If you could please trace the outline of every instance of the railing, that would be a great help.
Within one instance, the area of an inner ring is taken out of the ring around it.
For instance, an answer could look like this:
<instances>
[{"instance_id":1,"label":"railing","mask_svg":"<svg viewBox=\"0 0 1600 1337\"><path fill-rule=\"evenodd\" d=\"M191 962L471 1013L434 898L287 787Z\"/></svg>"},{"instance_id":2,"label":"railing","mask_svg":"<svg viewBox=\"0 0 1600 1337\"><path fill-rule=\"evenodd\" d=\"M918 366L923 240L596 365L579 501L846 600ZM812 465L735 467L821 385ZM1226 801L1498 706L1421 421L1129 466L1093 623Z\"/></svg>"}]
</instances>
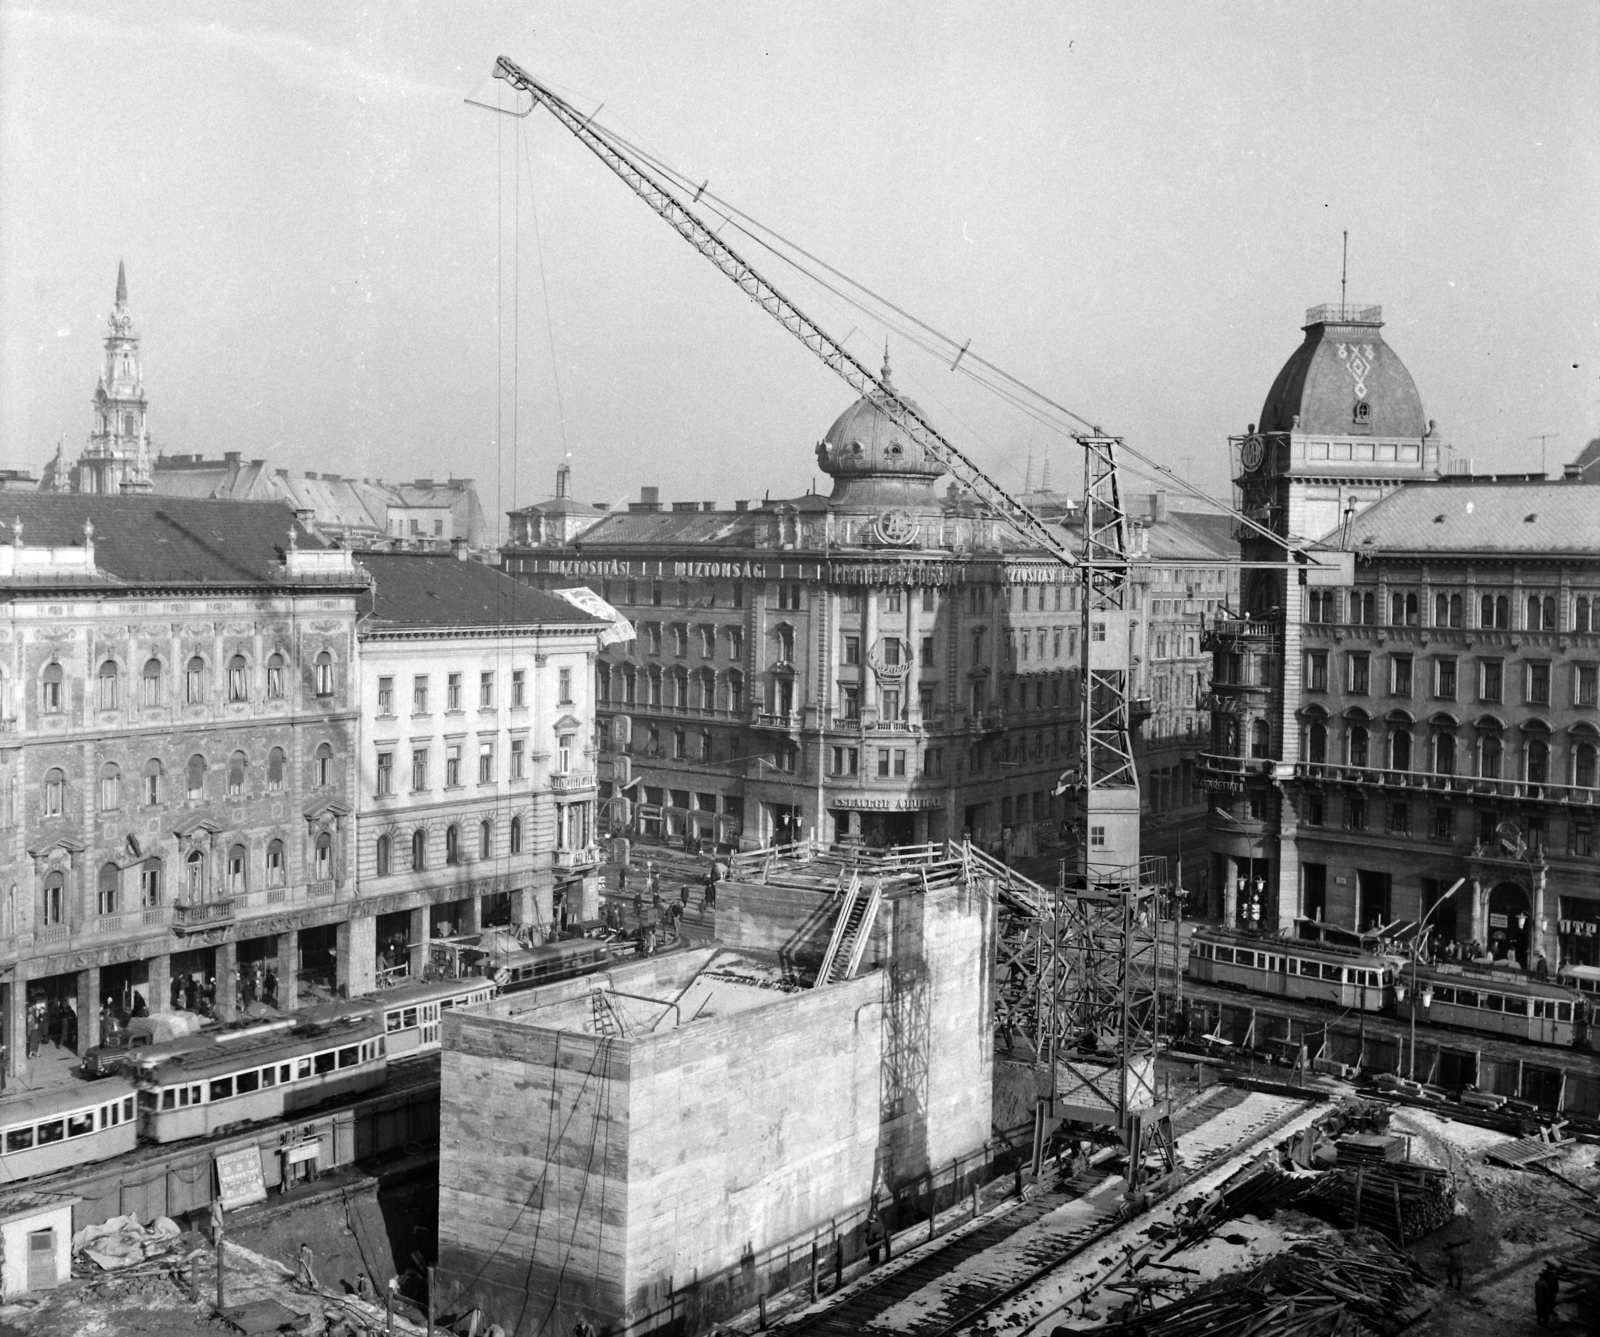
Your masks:
<instances>
[{"instance_id":1,"label":"railing","mask_svg":"<svg viewBox=\"0 0 1600 1337\"><path fill-rule=\"evenodd\" d=\"M1326 303L1307 309L1305 320L1306 325L1330 323L1382 323L1382 305L1357 305L1342 303Z\"/></svg>"},{"instance_id":2,"label":"railing","mask_svg":"<svg viewBox=\"0 0 1600 1337\"><path fill-rule=\"evenodd\" d=\"M310 882L307 888L309 895L313 897L322 896L330 897L334 895L337 883L332 878Z\"/></svg>"},{"instance_id":3,"label":"railing","mask_svg":"<svg viewBox=\"0 0 1600 1337\"><path fill-rule=\"evenodd\" d=\"M176 903L173 907L175 928L183 928L231 921L235 916L235 901L231 898L198 903Z\"/></svg>"},{"instance_id":4,"label":"railing","mask_svg":"<svg viewBox=\"0 0 1600 1337\"><path fill-rule=\"evenodd\" d=\"M550 776L550 788L552 793L563 794L593 789L596 785L596 775L592 772L571 772L562 774L554 774Z\"/></svg>"},{"instance_id":5,"label":"railing","mask_svg":"<svg viewBox=\"0 0 1600 1337\"><path fill-rule=\"evenodd\" d=\"M1595 807L1600 806L1600 789L1539 781L1403 770L1322 762L1295 763L1295 778L1335 783L1366 784L1380 787L1450 792Z\"/></svg>"},{"instance_id":6,"label":"railing","mask_svg":"<svg viewBox=\"0 0 1600 1337\"><path fill-rule=\"evenodd\" d=\"M1202 788L1222 792L1241 792L1248 778L1271 776L1276 764L1272 758L1241 757L1202 752L1196 757L1196 779Z\"/></svg>"},{"instance_id":7,"label":"railing","mask_svg":"<svg viewBox=\"0 0 1600 1337\"><path fill-rule=\"evenodd\" d=\"M554 868L572 870L597 865L601 862L601 854L598 846L589 846L576 850L555 850L553 858Z\"/></svg>"},{"instance_id":8,"label":"railing","mask_svg":"<svg viewBox=\"0 0 1600 1337\"><path fill-rule=\"evenodd\" d=\"M1202 650L1213 650L1228 642L1243 640L1258 641L1275 639L1281 634L1282 626L1279 622L1244 619L1225 619L1219 618L1203 628L1201 639Z\"/></svg>"},{"instance_id":9,"label":"railing","mask_svg":"<svg viewBox=\"0 0 1600 1337\"><path fill-rule=\"evenodd\" d=\"M800 730L802 717L801 712L779 713L757 711L752 714L751 721L752 727L779 729L787 731Z\"/></svg>"}]
</instances>

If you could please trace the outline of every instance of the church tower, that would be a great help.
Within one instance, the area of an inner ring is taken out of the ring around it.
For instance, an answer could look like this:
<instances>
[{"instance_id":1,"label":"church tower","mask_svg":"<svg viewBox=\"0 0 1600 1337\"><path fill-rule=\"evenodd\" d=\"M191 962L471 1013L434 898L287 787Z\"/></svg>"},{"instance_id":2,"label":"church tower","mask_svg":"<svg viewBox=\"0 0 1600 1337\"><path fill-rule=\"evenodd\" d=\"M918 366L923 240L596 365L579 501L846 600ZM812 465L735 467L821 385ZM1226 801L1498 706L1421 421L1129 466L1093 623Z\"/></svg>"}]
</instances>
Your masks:
<instances>
[{"instance_id":1,"label":"church tower","mask_svg":"<svg viewBox=\"0 0 1600 1337\"><path fill-rule=\"evenodd\" d=\"M94 427L85 450L72 470L71 491L114 495L123 492L149 492L152 488L152 464L147 419L147 399L143 388L138 336L127 310L127 288L124 265L119 261L114 310L110 315L103 368L93 397Z\"/></svg>"}]
</instances>

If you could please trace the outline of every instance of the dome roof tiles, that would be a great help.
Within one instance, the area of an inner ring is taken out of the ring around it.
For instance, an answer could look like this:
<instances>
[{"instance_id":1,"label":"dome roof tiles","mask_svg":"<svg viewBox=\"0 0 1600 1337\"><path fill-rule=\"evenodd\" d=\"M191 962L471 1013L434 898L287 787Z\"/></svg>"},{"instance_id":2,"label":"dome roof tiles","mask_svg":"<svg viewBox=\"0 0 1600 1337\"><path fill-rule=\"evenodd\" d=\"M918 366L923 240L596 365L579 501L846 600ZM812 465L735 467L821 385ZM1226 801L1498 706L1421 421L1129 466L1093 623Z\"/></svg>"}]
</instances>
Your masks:
<instances>
[{"instance_id":1,"label":"dome roof tiles","mask_svg":"<svg viewBox=\"0 0 1600 1337\"><path fill-rule=\"evenodd\" d=\"M1409 371L1381 336L1381 321L1315 319L1305 327L1305 340L1284 365L1270 389L1260 415L1261 432L1298 432L1332 435L1370 434L1375 437L1423 437L1429 432L1420 397Z\"/></svg>"}]
</instances>

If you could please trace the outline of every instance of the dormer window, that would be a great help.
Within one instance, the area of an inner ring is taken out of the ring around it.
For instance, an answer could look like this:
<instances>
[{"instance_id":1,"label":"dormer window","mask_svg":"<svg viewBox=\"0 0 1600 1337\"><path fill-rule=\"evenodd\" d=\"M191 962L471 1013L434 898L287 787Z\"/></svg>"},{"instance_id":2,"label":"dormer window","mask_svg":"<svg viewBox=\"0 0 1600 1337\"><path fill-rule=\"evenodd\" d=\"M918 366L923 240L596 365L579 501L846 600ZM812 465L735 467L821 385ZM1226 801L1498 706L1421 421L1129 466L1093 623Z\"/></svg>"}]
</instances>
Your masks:
<instances>
[{"instance_id":1,"label":"dormer window","mask_svg":"<svg viewBox=\"0 0 1600 1337\"><path fill-rule=\"evenodd\" d=\"M1365 424L1370 422L1371 405L1366 401L1361 399L1354 406L1354 420L1358 423Z\"/></svg>"}]
</instances>

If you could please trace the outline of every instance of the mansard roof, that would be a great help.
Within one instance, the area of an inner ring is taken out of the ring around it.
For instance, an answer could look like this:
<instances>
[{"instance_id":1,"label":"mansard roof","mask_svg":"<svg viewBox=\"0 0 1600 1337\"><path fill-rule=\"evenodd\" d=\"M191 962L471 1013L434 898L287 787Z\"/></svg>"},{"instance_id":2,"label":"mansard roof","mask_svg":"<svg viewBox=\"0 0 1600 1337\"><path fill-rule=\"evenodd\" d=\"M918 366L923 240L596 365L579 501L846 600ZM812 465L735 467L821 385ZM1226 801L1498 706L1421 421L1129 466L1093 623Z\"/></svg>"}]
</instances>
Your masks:
<instances>
[{"instance_id":1,"label":"mansard roof","mask_svg":"<svg viewBox=\"0 0 1600 1337\"><path fill-rule=\"evenodd\" d=\"M1353 518L1347 546L1357 552L1481 554L1486 560L1505 554L1581 555L1600 559L1600 511L1592 489L1569 481L1464 482L1415 483L1402 487ZM1321 547L1340 547L1338 530Z\"/></svg>"},{"instance_id":2,"label":"mansard roof","mask_svg":"<svg viewBox=\"0 0 1600 1337\"><path fill-rule=\"evenodd\" d=\"M550 624L579 627L601 623L569 602L535 589L494 567L449 555L409 552L361 552L355 560L373 579L361 626L376 631L402 631L408 629L521 627Z\"/></svg>"}]
</instances>

